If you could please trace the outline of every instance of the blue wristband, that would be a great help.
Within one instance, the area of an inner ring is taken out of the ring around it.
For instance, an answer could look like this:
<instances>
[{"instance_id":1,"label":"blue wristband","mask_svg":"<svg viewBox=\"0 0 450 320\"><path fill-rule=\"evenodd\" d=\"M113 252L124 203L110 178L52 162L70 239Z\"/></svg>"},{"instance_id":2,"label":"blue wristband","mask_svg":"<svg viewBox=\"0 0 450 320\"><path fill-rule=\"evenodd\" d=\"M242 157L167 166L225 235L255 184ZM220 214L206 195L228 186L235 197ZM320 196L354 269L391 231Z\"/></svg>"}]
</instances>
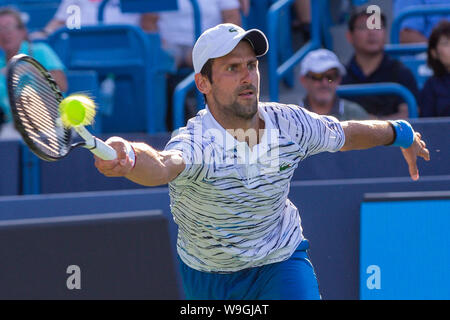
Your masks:
<instances>
[{"instance_id":1,"label":"blue wristband","mask_svg":"<svg viewBox=\"0 0 450 320\"><path fill-rule=\"evenodd\" d=\"M412 127L407 121L403 120L397 120L393 121L389 120L389 122L392 126L394 130L395 137L394 142L390 145L404 148L408 148L413 144L414 140L414 131Z\"/></svg>"}]
</instances>

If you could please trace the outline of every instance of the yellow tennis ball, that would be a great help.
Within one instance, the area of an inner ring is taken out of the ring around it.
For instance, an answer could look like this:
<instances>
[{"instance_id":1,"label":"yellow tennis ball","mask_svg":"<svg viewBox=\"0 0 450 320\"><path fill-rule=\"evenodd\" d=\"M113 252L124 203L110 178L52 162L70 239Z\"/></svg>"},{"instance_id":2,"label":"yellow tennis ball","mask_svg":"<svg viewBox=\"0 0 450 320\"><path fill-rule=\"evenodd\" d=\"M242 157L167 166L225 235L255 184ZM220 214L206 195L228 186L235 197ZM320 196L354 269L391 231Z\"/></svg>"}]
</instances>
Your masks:
<instances>
[{"instance_id":1,"label":"yellow tennis ball","mask_svg":"<svg viewBox=\"0 0 450 320\"><path fill-rule=\"evenodd\" d=\"M63 123L66 127L72 127L82 125L87 125L91 124L93 120L95 115L95 111L96 107L94 102L87 96L78 94L73 94L62 100L59 106L60 110L61 119Z\"/></svg>"}]
</instances>

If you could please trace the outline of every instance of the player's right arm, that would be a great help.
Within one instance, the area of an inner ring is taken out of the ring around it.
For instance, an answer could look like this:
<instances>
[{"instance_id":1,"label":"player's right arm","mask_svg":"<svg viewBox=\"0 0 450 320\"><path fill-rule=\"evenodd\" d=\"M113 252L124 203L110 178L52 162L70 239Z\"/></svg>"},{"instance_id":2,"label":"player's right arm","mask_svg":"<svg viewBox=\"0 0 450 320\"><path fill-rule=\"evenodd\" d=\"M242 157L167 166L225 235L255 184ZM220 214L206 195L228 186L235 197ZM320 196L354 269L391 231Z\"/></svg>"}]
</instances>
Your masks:
<instances>
[{"instance_id":1,"label":"player's right arm","mask_svg":"<svg viewBox=\"0 0 450 320\"><path fill-rule=\"evenodd\" d=\"M95 166L101 173L108 177L124 177L136 183L147 186L154 186L166 184L174 179L184 170L185 166L184 162L181 156L181 152L176 150L162 151L158 151L147 144L133 142L131 145L135 154L135 164L130 158L127 151L127 141L118 137L112 137L105 142L117 151L117 159L108 161L95 157Z\"/></svg>"}]
</instances>

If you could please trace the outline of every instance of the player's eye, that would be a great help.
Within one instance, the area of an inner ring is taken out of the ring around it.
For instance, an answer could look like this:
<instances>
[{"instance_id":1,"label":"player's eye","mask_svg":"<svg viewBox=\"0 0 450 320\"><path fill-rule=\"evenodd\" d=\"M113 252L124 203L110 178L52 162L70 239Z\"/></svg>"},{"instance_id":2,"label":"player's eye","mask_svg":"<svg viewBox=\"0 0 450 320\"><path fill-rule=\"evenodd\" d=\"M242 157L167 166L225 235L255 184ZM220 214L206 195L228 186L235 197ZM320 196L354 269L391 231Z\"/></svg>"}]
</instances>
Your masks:
<instances>
[{"instance_id":1,"label":"player's eye","mask_svg":"<svg viewBox=\"0 0 450 320\"><path fill-rule=\"evenodd\" d=\"M255 70L256 68L256 62L251 62L250 64L249 62L248 69L251 70Z\"/></svg>"},{"instance_id":2,"label":"player's eye","mask_svg":"<svg viewBox=\"0 0 450 320\"><path fill-rule=\"evenodd\" d=\"M235 65L232 65L228 66L226 70L230 72L236 71L236 69L237 69Z\"/></svg>"}]
</instances>

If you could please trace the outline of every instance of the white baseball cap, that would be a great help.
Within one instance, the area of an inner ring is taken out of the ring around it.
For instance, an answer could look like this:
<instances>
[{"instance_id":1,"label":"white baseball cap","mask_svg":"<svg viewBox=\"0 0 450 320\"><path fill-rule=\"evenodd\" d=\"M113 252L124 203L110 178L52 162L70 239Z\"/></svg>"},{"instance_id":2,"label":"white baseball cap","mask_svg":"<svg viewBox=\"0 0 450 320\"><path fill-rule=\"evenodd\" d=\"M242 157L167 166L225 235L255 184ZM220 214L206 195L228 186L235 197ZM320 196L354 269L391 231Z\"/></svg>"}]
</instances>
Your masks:
<instances>
[{"instance_id":1,"label":"white baseball cap","mask_svg":"<svg viewBox=\"0 0 450 320\"><path fill-rule=\"evenodd\" d=\"M232 51L243 38L247 39L252 45L257 57L263 56L268 50L269 45L266 37L263 32L257 29L253 29L246 31L239 26L229 23L220 24L203 32L201 36L197 40L194 46L192 54L194 69L195 73L200 73L204 65L209 59L221 57L226 55Z\"/></svg>"},{"instance_id":2,"label":"white baseball cap","mask_svg":"<svg viewBox=\"0 0 450 320\"><path fill-rule=\"evenodd\" d=\"M301 63L300 70L300 75L304 76L309 72L322 73L333 68L337 68L341 76L343 76L346 74L346 70L344 66L340 62L336 55L332 51L325 49L318 49L310 52L303 58Z\"/></svg>"}]
</instances>

